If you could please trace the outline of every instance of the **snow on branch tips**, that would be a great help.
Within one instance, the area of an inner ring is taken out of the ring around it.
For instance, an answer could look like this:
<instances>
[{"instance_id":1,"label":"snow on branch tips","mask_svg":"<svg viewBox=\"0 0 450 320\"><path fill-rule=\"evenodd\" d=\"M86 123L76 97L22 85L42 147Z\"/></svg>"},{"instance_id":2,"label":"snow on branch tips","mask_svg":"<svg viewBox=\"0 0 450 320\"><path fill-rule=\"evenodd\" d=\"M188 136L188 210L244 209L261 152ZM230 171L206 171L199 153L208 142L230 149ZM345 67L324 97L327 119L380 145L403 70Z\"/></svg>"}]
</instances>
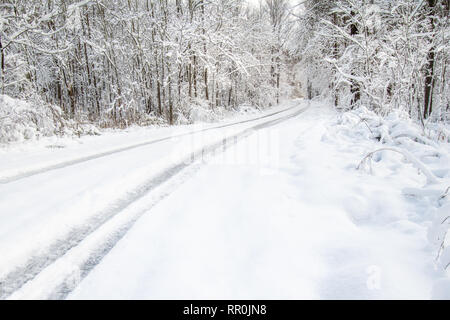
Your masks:
<instances>
[{"instance_id":1,"label":"snow on branch tips","mask_svg":"<svg viewBox=\"0 0 450 320\"><path fill-rule=\"evenodd\" d=\"M362 159L357 168L359 170L366 167L366 166L369 161L369 166L371 166L370 162L374 154L378 152L385 151L390 151L398 153L404 156L407 161L412 164L417 168L424 174L427 179L427 184L434 184L438 183L438 180L434 174L419 160L406 150L401 149L392 147L384 147L369 153Z\"/></svg>"}]
</instances>

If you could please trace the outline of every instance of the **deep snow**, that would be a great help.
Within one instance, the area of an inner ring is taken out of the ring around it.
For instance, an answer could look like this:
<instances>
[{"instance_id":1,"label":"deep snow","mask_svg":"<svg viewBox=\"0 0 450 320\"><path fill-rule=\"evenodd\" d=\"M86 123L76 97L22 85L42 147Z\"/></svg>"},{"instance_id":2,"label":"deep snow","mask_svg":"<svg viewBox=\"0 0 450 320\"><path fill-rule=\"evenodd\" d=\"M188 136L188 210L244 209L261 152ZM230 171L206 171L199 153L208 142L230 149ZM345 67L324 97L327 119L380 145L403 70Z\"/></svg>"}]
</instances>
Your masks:
<instances>
[{"instance_id":1,"label":"deep snow","mask_svg":"<svg viewBox=\"0 0 450 320\"><path fill-rule=\"evenodd\" d=\"M248 150L256 143L251 136L210 161L192 178L149 211L139 221L70 295L71 299L89 298L130 299L302 299L412 299L449 298L450 286L444 272L435 265L435 252L427 237L432 206L426 199L405 197L404 188L423 189L426 179L397 155L385 155L385 161L379 161L371 174L355 169L365 154L380 147L380 143L354 134L345 134L336 124L337 115L326 107L315 104L307 113L274 127L259 131L257 136L277 136L278 146L271 152L279 152L279 161L261 166L250 160Z\"/></svg>"},{"instance_id":2,"label":"deep snow","mask_svg":"<svg viewBox=\"0 0 450 320\"><path fill-rule=\"evenodd\" d=\"M5 223L0 226L0 279L6 275L15 280L31 275L21 286L11 291L10 299L49 298L91 299L99 298L121 299L303 299L411 299L450 298L450 282L442 267L449 251L438 252L439 242L449 228L439 223L447 214L448 197L442 195L449 184L449 144L433 143L433 134L428 134L428 145L417 141L424 138L414 125L395 115L382 119L362 109L341 115L321 103L304 101L299 108L311 105L307 111L291 119L257 131L241 140L230 139L224 151L204 155L192 164L159 178L160 182L145 192L146 184L190 153L193 146L199 147L219 141L255 124L264 123L265 119L203 134L176 138L53 170L0 185L0 217ZM7 159L19 158L22 153L30 155L14 165L2 158L0 174L6 177L52 164L117 148L194 129L193 127L142 130L82 139L83 144L69 144L63 149L36 148L3 153ZM379 152L356 170L366 154L384 147L407 150L417 162L414 166L399 154L388 151ZM62 253L54 251L55 261L30 261L42 268L19 268L33 256L52 254L52 248L68 249ZM417 163L426 166L437 181L429 183ZM91 233L85 231L98 222L99 215L111 218ZM61 245L57 240L75 243L73 247ZM420 138L408 140L407 133ZM75 241L80 233L82 241Z\"/></svg>"},{"instance_id":3,"label":"deep snow","mask_svg":"<svg viewBox=\"0 0 450 320\"><path fill-rule=\"evenodd\" d=\"M54 149L36 148L26 152L22 162L8 161L20 156L20 152L6 153L2 159L6 164L4 180L0 181L0 254L0 298L5 298L20 288L38 297L47 297L55 291L68 291L57 287L73 269L74 259L76 268L91 264L90 260L102 255L95 253L105 246L112 245L121 229L138 218L143 207L150 208L152 204L162 198L172 186L165 186L163 182L183 168L179 164L188 165L191 154L210 144L221 143L223 139L257 125L301 111L301 107L295 107L298 103L294 102L287 106L253 117L254 121L242 120L232 122L233 126L215 125L217 129L199 132L199 127L175 128L170 135L167 129L146 131L138 130L145 134L136 141L134 134L123 134L122 139L117 139L117 134L93 139L83 139L86 145L70 145L65 149ZM121 148L143 142L143 145L97 158L89 158L94 154L115 146L116 140L124 143ZM48 160L57 163L64 163L63 167L48 166ZM41 285L33 285L42 278L48 279ZM166 139L156 143L146 144L162 137ZM30 176L21 176L21 172L31 172ZM199 133L180 135L193 130ZM86 161L72 163L80 157ZM152 190L148 198L144 196Z\"/></svg>"}]
</instances>

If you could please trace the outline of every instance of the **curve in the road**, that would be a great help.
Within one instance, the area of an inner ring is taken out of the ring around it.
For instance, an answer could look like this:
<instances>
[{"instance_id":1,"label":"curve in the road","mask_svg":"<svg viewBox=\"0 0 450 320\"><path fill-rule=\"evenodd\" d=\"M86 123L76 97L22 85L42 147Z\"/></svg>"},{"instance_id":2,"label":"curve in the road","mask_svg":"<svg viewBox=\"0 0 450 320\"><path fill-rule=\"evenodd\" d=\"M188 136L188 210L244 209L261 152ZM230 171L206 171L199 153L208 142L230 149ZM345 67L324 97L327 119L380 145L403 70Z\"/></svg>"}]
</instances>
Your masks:
<instances>
[{"instance_id":1,"label":"curve in the road","mask_svg":"<svg viewBox=\"0 0 450 320\"><path fill-rule=\"evenodd\" d=\"M4 277L0 279L0 299L8 298L12 294L34 278L46 268L57 260L65 255L68 251L77 246L87 237L92 234L108 221L121 212L131 204L143 197L158 186L191 165L190 159L194 159L201 154L205 155L213 152L222 147L227 148L228 146L224 145L225 141L219 141L194 152L186 159L169 168L155 177L153 177L131 192L129 197L111 205L107 210L101 212L91 219L84 225L75 229L64 239L60 239L52 245L46 253L30 258L27 263L11 272ZM113 239L108 239L106 242L99 244L94 252L85 262L80 268L82 271L81 277L85 277L102 259L128 231L146 210L119 230L117 231ZM272 126L287 120L298 116L309 108L306 107L299 110L294 113L270 120L245 129L227 138L229 140L234 138L234 143L248 136L257 130ZM61 299L67 296L73 288L63 281L58 288L51 296L52 299ZM297 106L259 118L262 119L282 113L297 107ZM148 143L126 148L116 152L121 152L144 145L158 142L158 141L148 142ZM221 128L238 124L233 122L233 124L221 126ZM199 131L212 130L220 127L215 127ZM255 121L256 119L243 121L239 123ZM92 159L80 160L77 163L87 161ZM94 159L106 155L97 155ZM161 141L171 138L166 138L158 140ZM71 163L64 166L72 165L76 163Z\"/></svg>"},{"instance_id":2,"label":"curve in the road","mask_svg":"<svg viewBox=\"0 0 450 320\"><path fill-rule=\"evenodd\" d=\"M238 125L264 119L292 110L295 106L263 116L246 120L231 123L208 128L188 132L148 141L104 152L59 163L45 167L28 171L13 175L0 178L0 184L5 184L17 181L22 179L53 170L61 169L70 166L104 157L115 154L138 148L161 142L177 138L191 135Z\"/></svg>"}]
</instances>

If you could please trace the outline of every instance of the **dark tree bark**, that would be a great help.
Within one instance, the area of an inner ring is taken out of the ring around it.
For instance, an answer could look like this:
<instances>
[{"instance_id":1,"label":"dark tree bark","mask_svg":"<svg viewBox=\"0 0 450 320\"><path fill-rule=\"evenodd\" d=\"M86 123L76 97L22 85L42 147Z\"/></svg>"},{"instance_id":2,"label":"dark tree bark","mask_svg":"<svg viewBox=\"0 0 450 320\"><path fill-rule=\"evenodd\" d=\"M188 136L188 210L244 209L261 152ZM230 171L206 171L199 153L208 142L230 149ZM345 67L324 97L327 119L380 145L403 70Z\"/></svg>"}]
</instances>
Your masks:
<instances>
[{"instance_id":1,"label":"dark tree bark","mask_svg":"<svg viewBox=\"0 0 450 320\"><path fill-rule=\"evenodd\" d=\"M334 77L332 83L332 88L334 96L334 106L337 107L339 103L339 98L337 90L336 77L335 72L336 74L336 71L334 67L333 74L334 72ZM338 46L338 42L339 41L335 40L333 46L333 58L336 59L338 58L338 53L339 49ZM337 15L335 12L333 15L333 23L337 26L338 24L338 20Z\"/></svg>"},{"instance_id":2,"label":"dark tree bark","mask_svg":"<svg viewBox=\"0 0 450 320\"><path fill-rule=\"evenodd\" d=\"M351 83L351 91L352 97L351 104L352 108L358 103L361 97L360 88L359 84L354 80L352 78ZM353 20L350 26L350 36L354 36L358 34L358 29L356 24ZM352 19L355 19L355 13L351 12ZM354 75L353 71L352 74Z\"/></svg>"},{"instance_id":3,"label":"dark tree bark","mask_svg":"<svg viewBox=\"0 0 450 320\"><path fill-rule=\"evenodd\" d=\"M162 109L161 92L161 88L160 81L158 78L157 83L157 95L158 107L158 111L159 115L162 115Z\"/></svg>"},{"instance_id":4,"label":"dark tree bark","mask_svg":"<svg viewBox=\"0 0 450 320\"><path fill-rule=\"evenodd\" d=\"M2 85L2 94L4 94L4 81L5 63L5 59L4 50L1 37L0 35L0 42L1 60L1 77Z\"/></svg>"},{"instance_id":5,"label":"dark tree bark","mask_svg":"<svg viewBox=\"0 0 450 320\"><path fill-rule=\"evenodd\" d=\"M312 84L309 79L307 81L307 95L309 100L310 100L314 97L313 96Z\"/></svg>"},{"instance_id":6,"label":"dark tree bark","mask_svg":"<svg viewBox=\"0 0 450 320\"><path fill-rule=\"evenodd\" d=\"M424 103L423 118L426 119L431 115L433 107L433 98L434 76L435 53L435 49L433 45L430 49L427 55L427 63L425 69L425 78L424 99ZM434 21L435 8L436 4L436 0L428 0L428 5L430 9L429 13L429 17L431 25L431 32L433 32L435 24Z\"/></svg>"}]
</instances>

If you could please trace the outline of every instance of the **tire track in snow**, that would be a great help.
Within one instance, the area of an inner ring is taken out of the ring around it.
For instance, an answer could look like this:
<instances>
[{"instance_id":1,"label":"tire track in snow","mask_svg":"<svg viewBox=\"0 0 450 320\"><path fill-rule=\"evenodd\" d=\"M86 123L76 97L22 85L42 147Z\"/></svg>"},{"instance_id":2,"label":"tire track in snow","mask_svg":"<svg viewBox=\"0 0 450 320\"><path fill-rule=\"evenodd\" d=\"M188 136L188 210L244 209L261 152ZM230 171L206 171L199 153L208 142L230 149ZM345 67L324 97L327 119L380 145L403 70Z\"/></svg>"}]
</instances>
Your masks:
<instances>
[{"instance_id":1,"label":"tire track in snow","mask_svg":"<svg viewBox=\"0 0 450 320\"><path fill-rule=\"evenodd\" d=\"M170 136L154 140L147 141L116 149L100 153L63 162L37 169L34 169L17 174L9 176L0 177L0 184L7 184L13 182L36 175L59 169L104 157L115 154L138 148L173 139L210 131L234 126L268 118L292 110L295 106L289 108L256 118L231 123L208 128L188 132Z\"/></svg>"},{"instance_id":2,"label":"tire track in snow","mask_svg":"<svg viewBox=\"0 0 450 320\"><path fill-rule=\"evenodd\" d=\"M300 115L309 108L305 107L293 113L249 127L218 142L211 144L196 151L182 161L151 178L129 193L127 197L117 201L81 226L75 228L64 238L58 240L49 247L45 253L32 257L24 264L0 279L0 299L6 299L35 278L48 267L67 254L71 250L78 246L88 237L93 234L109 221L132 204L149 194L153 190L188 167L192 167L192 159L196 159L198 156L210 154L221 148L228 148L227 141L234 144L250 135L255 131L275 125ZM170 190L158 198L150 207L137 213L128 221L116 230L100 243L96 247L85 261L79 266L81 279L85 277L103 258L128 231L140 217L158 202L170 194ZM73 283L73 279L69 277L62 281L48 298L55 299L63 299L75 288L78 283ZM260 118L265 118L288 111L299 106L295 106L288 109ZM218 127L205 129L201 131L217 129ZM238 123L221 126L227 127ZM240 123L255 121L254 119ZM116 151L121 152L126 150Z\"/></svg>"}]
</instances>

